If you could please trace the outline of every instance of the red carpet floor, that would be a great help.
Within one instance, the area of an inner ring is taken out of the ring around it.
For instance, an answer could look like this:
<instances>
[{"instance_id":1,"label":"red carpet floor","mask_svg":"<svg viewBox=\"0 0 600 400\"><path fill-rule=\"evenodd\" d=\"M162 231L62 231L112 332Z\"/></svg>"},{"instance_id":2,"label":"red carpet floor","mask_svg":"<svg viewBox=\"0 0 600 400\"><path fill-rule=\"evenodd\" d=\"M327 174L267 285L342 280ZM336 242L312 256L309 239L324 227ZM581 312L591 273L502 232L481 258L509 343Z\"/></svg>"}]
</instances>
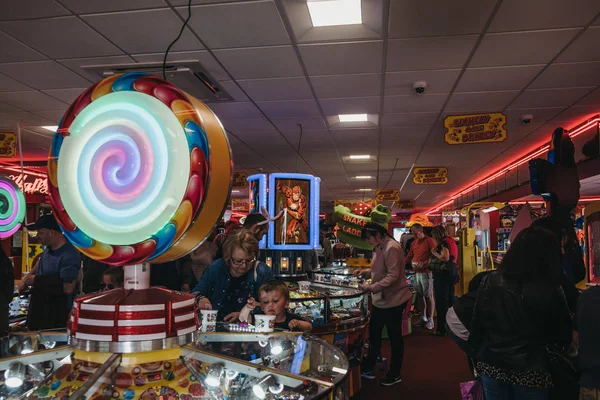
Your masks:
<instances>
[{"instance_id":1,"label":"red carpet floor","mask_svg":"<svg viewBox=\"0 0 600 400\"><path fill-rule=\"evenodd\" d=\"M405 337L405 353L403 361L402 382L390 387L384 387L379 384L378 380L383 377L385 371L377 371L377 378L373 380L362 379L362 387L360 392L354 396L353 400L379 399L383 400L392 398L396 399L427 400L461 400L459 384L472 378L465 355L452 340L446 337L440 337L434 336L421 328L415 328L413 333ZM385 340L383 346L384 357L389 358L389 341Z\"/></svg>"}]
</instances>

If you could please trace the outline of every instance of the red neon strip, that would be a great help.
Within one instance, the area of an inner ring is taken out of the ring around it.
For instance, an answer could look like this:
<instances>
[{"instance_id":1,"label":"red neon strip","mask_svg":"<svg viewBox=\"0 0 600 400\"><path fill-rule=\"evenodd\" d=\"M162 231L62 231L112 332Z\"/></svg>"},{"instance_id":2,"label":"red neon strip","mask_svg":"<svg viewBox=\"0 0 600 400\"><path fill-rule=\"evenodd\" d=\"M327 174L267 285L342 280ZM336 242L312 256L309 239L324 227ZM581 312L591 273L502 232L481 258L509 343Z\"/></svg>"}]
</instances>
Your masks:
<instances>
[{"instance_id":1,"label":"red neon strip","mask_svg":"<svg viewBox=\"0 0 600 400\"><path fill-rule=\"evenodd\" d=\"M456 198L473 190L520 166L541 155L548 151L550 147L549 145L544 145L539 149L506 166L496 173L481 181L472 185L461 191L451 196L449 201L440 204L427 211L426 216L439 211L444 207L452 203ZM591 118L580 124L568 132L570 137L573 138L585 132L590 128L599 124L600 122L600 114Z\"/></svg>"}]
</instances>

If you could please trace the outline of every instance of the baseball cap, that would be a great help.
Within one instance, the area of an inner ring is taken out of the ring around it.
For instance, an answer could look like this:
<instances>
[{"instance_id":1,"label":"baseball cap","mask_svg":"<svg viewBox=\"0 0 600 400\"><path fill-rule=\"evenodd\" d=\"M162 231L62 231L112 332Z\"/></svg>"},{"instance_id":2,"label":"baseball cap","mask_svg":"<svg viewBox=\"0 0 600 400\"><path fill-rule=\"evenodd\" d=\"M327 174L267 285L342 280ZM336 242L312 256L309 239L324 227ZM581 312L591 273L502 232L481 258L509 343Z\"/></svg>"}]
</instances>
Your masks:
<instances>
[{"instance_id":1,"label":"baseball cap","mask_svg":"<svg viewBox=\"0 0 600 400\"><path fill-rule=\"evenodd\" d=\"M52 214L47 214L39 217L35 223L27 225L27 229L35 231L43 228L57 231L62 232L56 220Z\"/></svg>"}]
</instances>

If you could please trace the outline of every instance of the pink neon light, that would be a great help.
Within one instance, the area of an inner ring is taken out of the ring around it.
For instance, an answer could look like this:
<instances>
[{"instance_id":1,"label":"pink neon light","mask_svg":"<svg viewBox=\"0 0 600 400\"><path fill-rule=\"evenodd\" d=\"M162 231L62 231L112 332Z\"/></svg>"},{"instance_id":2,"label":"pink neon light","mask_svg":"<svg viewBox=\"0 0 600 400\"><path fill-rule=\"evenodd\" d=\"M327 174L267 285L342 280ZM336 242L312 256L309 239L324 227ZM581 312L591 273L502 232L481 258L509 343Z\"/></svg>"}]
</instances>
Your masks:
<instances>
[{"instance_id":1,"label":"pink neon light","mask_svg":"<svg viewBox=\"0 0 600 400\"><path fill-rule=\"evenodd\" d=\"M496 173L481 181L472 185L461 191L451 196L449 201L442 203L426 212L426 216L439 211L444 207L452 203L456 198L473 190L522 165L548 151L550 147L548 144L541 147L541 148L506 166ZM600 114L590 119L569 131L568 132L570 137L572 138L576 137L586 131L593 126L597 126L600 122Z\"/></svg>"}]
</instances>

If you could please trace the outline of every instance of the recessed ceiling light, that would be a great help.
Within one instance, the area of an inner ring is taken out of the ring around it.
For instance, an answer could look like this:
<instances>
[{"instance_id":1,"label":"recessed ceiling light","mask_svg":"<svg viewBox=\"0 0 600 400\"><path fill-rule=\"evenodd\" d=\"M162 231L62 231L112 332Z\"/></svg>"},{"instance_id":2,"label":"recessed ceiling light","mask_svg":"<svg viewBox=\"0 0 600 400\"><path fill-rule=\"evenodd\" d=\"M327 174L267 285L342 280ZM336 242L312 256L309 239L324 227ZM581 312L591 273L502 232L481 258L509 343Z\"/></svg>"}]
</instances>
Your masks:
<instances>
[{"instance_id":1,"label":"recessed ceiling light","mask_svg":"<svg viewBox=\"0 0 600 400\"><path fill-rule=\"evenodd\" d=\"M355 179L372 179L372 176L356 176Z\"/></svg>"},{"instance_id":2,"label":"recessed ceiling light","mask_svg":"<svg viewBox=\"0 0 600 400\"><path fill-rule=\"evenodd\" d=\"M339 115L338 115L340 122L364 122L368 121L368 119L367 114L341 114Z\"/></svg>"},{"instance_id":3,"label":"recessed ceiling light","mask_svg":"<svg viewBox=\"0 0 600 400\"><path fill-rule=\"evenodd\" d=\"M237 190L232 190L232 193L238 193L241 191Z\"/></svg>"},{"instance_id":4,"label":"recessed ceiling light","mask_svg":"<svg viewBox=\"0 0 600 400\"><path fill-rule=\"evenodd\" d=\"M41 128L54 132L56 132L58 128L58 126L41 126Z\"/></svg>"},{"instance_id":5,"label":"recessed ceiling light","mask_svg":"<svg viewBox=\"0 0 600 400\"><path fill-rule=\"evenodd\" d=\"M369 159L370 157L370 155L350 155L349 158L354 160Z\"/></svg>"},{"instance_id":6,"label":"recessed ceiling light","mask_svg":"<svg viewBox=\"0 0 600 400\"><path fill-rule=\"evenodd\" d=\"M368 191L372 191L374 189L368 188L361 188L356 190L357 191L366 191L364 192Z\"/></svg>"},{"instance_id":7,"label":"recessed ceiling light","mask_svg":"<svg viewBox=\"0 0 600 400\"><path fill-rule=\"evenodd\" d=\"M361 0L309 0L307 4L313 27L348 25L362 24Z\"/></svg>"}]
</instances>

